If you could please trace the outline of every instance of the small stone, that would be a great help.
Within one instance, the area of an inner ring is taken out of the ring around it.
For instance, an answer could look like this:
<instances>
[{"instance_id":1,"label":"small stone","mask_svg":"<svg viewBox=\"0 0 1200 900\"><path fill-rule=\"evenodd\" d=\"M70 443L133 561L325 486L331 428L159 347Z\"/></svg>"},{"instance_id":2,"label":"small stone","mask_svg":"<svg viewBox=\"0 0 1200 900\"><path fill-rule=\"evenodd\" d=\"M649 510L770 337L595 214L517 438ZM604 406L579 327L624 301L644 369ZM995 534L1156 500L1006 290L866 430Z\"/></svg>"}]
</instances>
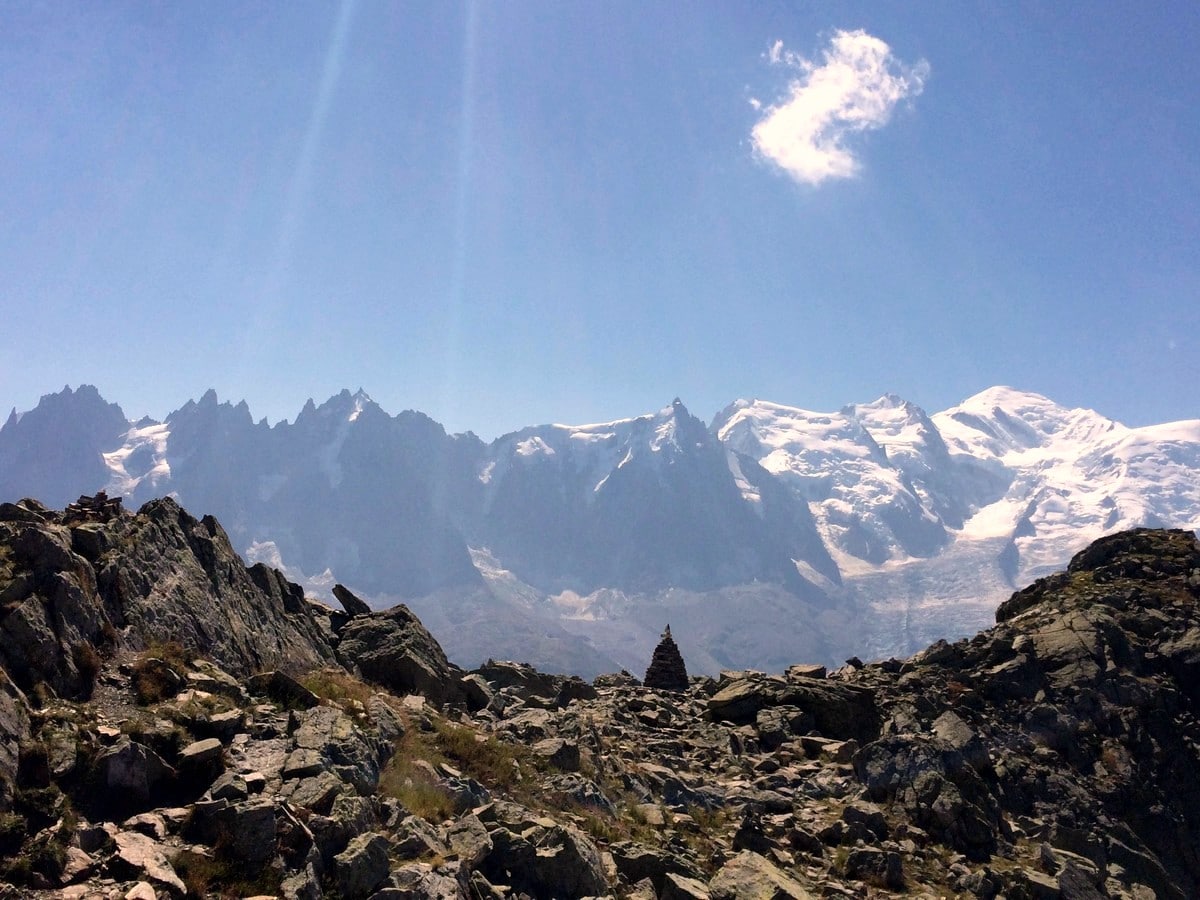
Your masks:
<instances>
[{"instance_id":1,"label":"small stone","mask_svg":"<svg viewBox=\"0 0 1200 900\"><path fill-rule=\"evenodd\" d=\"M203 767L221 758L222 748L221 742L215 738L209 738L191 743L179 752L179 761L181 766L188 766Z\"/></svg>"}]
</instances>

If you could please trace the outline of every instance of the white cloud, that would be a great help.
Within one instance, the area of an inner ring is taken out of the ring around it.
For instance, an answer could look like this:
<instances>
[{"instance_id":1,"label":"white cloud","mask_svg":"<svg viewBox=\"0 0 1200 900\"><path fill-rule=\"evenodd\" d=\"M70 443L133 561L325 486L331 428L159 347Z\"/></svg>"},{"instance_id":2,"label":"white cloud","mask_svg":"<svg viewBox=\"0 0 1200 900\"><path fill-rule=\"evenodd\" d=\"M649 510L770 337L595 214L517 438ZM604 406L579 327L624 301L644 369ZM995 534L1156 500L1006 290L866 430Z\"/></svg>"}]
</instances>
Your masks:
<instances>
[{"instance_id":1,"label":"white cloud","mask_svg":"<svg viewBox=\"0 0 1200 900\"><path fill-rule=\"evenodd\" d=\"M768 62L796 70L798 76L789 83L786 96L779 103L767 105L752 99L752 106L762 114L752 131L753 146L762 157L779 166L797 181L817 185L829 178L852 177L860 165L846 145L847 138L855 133L879 128L887 123L895 106L903 99L920 94L930 69L924 59L911 66L899 61L885 42L860 30L853 31L836 31L819 64L784 49L782 41L776 41L767 53Z\"/></svg>"}]
</instances>

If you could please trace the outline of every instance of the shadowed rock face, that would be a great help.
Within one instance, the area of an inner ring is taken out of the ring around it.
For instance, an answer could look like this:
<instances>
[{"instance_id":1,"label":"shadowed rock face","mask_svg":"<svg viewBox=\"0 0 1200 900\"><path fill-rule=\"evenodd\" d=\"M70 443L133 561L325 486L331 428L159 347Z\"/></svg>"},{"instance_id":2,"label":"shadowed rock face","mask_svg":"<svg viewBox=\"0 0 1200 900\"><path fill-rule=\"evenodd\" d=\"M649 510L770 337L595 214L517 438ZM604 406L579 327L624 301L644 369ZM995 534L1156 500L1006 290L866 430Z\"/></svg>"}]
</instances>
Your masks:
<instances>
[{"instance_id":1,"label":"shadowed rock face","mask_svg":"<svg viewBox=\"0 0 1200 900\"><path fill-rule=\"evenodd\" d=\"M261 563L247 568L231 546L223 527L210 515L197 520L168 498L146 503L136 515L65 516L31 501L0 506L0 601L0 662L24 691L42 682L62 696L75 696L83 691L77 648L85 643L95 647L138 649L174 641L210 659L239 678L275 668L299 673L327 664L363 665L378 680L398 691L419 691L440 702L458 698L456 683L461 674L448 663L438 643L405 606L374 614L359 602L352 620L305 599L300 588Z\"/></svg>"},{"instance_id":2,"label":"shadowed rock face","mask_svg":"<svg viewBox=\"0 0 1200 900\"><path fill-rule=\"evenodd\" d=\"M398 694L420 694L439 704L460 701L464 697L457 683L462 672L450 664L438 643L406 606L401 604L385 612L355 616L340 631L339 651L346 661L356 666L366 678Z\"/></svg>"},{"instance_id":3,"label":"shadowed rock face","mask_svg":"<svg viewBox=\"0 0 1200 900\"><path fill-rule=\"evenodd\" d=\"M0 507L0 879L40 892L100 889L117 896L179 895L198 847L218 862L212 892L280 895L498 897L502 885L534 898L593 896L859 896L865 884L915 896L1185 898L1200 894L1200 545L1188 532L1140 530L1107 537L1076 556L1069 568L1011 597L993 629L954 644L940 642L913 657L838 669L795 664L783 675L733 671L668 690L616 675L585 683L504 661L462 675L407 608L349 616L311 604L274 570L240 564L215 520L195 520L169 500L126 514L70 520L33 502ZM166 635L210 656L175 672L177 694L138 707L121 655ZM301 686L275 669L332 668ZM95 658L74 649L93 637ZM257 872L275 882L242 882Z\"/></svg>"},{"instance_id":4,"label":"shadowed rock face","mask_svg":"<svg viewBox=\"0 0 1200 900\"><path fill-rule=\"evenodd\" d=\"M83 688L74 648L86 643L99 647L118 644L134 649L174 641L209 657L239 677L270 668L306 669L335 660L332 645L300 594L247 569L232 548L224 531L212 516L196 520L169 498L147 503L139 513L89 521L75 517L68 526L60 514L42 509L34 522L14 510L0 520L0 544L8 548L2 573L4 606L0 613L0 661L23 690L43 681L61 695L76 695Z\"/></svg>"}]
</instances>

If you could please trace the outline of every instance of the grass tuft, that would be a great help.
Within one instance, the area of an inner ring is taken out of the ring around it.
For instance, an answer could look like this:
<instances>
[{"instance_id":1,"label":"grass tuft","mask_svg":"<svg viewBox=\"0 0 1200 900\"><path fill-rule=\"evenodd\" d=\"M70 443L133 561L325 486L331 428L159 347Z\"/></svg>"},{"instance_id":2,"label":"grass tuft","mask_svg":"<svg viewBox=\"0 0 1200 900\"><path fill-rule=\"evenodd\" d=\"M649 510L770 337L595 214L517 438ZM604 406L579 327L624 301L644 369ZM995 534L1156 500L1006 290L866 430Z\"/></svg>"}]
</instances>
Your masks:
<instances>
[{"instance_id":1,"label":"grass tuft","mask_svg":"<svg viewBox=\"0 0 1200 900\"><path fill-rule=\"evenodd\" d=\"M72 658L80 679L80 694L83 700L91 699L100 673L103 665L103 660L100 653L91 642L86 640L73 644L72 649Z\"/></svg>"},{"instance_id":2,"label":"grass tuft","mask_svg":"<svg viewBox=\"0 0 1200 900\"><path fill-rule=\"evenodd\" d=\"M377 691L346 671L332 668L323 668L311 671L299 679L301 685L323 700L345 706L356 703L365 707Z\"/></svg>"},{"instance_id":3,"label":"grass tuft","mask_svg":"<svg viewBox=\"0 0 1200 900\"><path fill-rule=\"evenodd\" d=\"M142 652L133 666L132 684L138 702L143 705L150 705L171 698L184 682L189 664L197 655L178 642L154 642Z\"/></svg>"},{"instance_id":4,"label":"grass tuft","mask_svg":"<svg viewBox=\"0 0 1200 900\"><path fill-rule=\"evenodd\" d=\"M174 870L184 884L187 898L236 898L252 896L278 896L281 880L278 871L268 866L251 867L230 858L219 852L211 855L184 849L171 860Z\"/></svg>"}]
</instances>

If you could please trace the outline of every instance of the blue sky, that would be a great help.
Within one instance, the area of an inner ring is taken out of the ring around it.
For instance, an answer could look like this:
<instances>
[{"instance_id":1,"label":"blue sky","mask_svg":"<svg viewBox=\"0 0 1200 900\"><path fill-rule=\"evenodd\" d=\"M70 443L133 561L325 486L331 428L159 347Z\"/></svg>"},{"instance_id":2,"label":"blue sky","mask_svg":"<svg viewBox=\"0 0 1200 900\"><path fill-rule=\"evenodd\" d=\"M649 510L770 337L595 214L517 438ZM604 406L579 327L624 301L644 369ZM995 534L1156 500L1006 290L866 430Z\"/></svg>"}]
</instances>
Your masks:
<instances>
[{"instance_id":1,"label":"blue sky","mask_svg":"<svg viewBox=\"0 0 1200 900\"><path fill-rule=\"evenodd\" d=\"M0 406L26 409L64 384L94 383L131 416L161 416L211 387L272 421L294 417L306 400L361 386L388 410L421 409L449 427L490 437L529 423L604 421L657 409L678 395L703 419L740 396L822 410L895 392L935 412L995 383L1011 384L1135 424L1200 416L1200 5L1193 3L594 3L7 3L0 17Z\"/></svg>"}]
</instances>

